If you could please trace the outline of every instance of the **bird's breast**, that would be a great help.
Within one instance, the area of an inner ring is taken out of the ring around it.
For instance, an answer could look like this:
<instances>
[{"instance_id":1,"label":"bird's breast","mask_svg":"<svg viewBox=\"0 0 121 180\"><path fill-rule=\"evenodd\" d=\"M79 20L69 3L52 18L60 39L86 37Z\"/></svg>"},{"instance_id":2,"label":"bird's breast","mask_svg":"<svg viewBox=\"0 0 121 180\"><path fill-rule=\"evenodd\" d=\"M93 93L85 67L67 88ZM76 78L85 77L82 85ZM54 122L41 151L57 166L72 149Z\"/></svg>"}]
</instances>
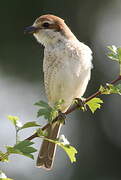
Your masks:
<instances>
[{"instance_id":1,"label":"bird's breast","mask_svg":"<svg viewBox=\"0 0 121 180\"><path fill-rule=\"evenodd\" d=\"M44 81L46 93L49 101L51 105L52 105L58 101L59 99L63 99L65 102L63 109L65 109L70 105L72 101L75 97L83 95L90 77L90 67L85 69L84 61L82 56L77 52L73 50L69 52L66 48L57 49L55 48L50 51L45 49L43 66L44 74ZM81 89L82 86L82 91Z\"/></svg>"}]
</instances>

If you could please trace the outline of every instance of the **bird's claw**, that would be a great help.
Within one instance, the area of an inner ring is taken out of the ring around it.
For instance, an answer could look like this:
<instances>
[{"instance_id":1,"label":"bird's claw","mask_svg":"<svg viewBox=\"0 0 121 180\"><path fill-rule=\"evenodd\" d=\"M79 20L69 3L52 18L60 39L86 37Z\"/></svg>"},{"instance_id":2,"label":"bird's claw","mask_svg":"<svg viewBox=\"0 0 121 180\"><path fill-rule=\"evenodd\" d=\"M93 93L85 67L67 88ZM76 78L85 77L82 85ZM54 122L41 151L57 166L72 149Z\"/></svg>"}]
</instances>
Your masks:
<instances>
[{"instance_id":1,"label":"bird's claw","mask_svg":"<svg viewBox=\"0 0 121 180\"><path fill-rule=\"evenodd\" d=\"M59 110L58 121L61 122L62 124L66 124L65 123L66 116L65 113L63 113L60 111Z\"/></svg>"}]
</instances>

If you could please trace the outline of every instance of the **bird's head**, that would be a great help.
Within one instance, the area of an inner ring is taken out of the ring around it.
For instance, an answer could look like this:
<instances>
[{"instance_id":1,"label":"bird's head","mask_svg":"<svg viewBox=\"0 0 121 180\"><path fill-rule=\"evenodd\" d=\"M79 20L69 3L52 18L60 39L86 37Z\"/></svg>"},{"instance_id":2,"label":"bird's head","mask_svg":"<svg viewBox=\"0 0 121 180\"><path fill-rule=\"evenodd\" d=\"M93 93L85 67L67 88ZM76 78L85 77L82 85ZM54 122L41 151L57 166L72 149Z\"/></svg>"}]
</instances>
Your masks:
<instances>
[{"instance_id":1,"label":"bird's head","mask_svg":"<svg viewBox=\"0 0 121 180\"><path fill-rule=\"evenodd\" d=\"M40 17L36 19L33 25L25 28L25 33L29 33L34 35L38 42L39 42L45 46L51 43L51 44L57 42L59 40L63 40L70 39L75 37L68 27L65 23L64 20L58 17L53 15L48 14L46 15L40 16Z\"/></svg>"}]
</instances>

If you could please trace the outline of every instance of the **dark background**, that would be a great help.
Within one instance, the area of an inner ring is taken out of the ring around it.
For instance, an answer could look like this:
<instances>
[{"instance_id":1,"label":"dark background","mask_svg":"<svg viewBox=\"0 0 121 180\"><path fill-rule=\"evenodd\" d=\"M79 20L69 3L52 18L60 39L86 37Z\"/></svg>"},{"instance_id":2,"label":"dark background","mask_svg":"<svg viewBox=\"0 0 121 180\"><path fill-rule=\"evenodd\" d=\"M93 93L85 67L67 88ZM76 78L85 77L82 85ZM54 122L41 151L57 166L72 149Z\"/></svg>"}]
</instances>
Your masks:
<instances>
[{"instance_id":1,"label":"dark background","mask_svg":"<svg viewBox=\"0 0 121 180\"><path fill-rule=\"evenodd\" d=\"M24 35L23 31L24 27L31 25L38 16L49 13L59 16L63 18L80 41L84 42L92 49L94 58L93 61L94 67L92 71L92 77L85 95L87 97L98 89L100 85L114 79L118 74L118 67L115 62L110 61L106 56L107 51L106 46L109 45L121 46L121 0L103 0L99 1L95 0L63 0L59 1L55 0L52 1L48 0L11 0L13 1L6 0L0 2L0 123L0 149L4 150L3 145L12 145L15 141L15 135L14 128L7 119L7 115L15 115L19 116L22 122L31 121L36 120L36 115L37 109L33 104L40 99L46 100L43 84L42 60L43 56L43 49L32 36ZM17 180L40 180L38 179L47 180L61 179L66 180L78 179L87 180L121 180L121 110L120 112L121 103L120 96L114 95L107 96L103 96L104 103L101 110L97 110L95 114L91 114L91 112L84 113L77 111L68 117L69 120L63 128L62 133L64 133L73 146L74 145L78 151L77 162L72 165L63 151L58 149L53 170L48 172L35 167L35 161L21 156L11 156L11 160L9 163L1 164L1 168L7 175L7 176ZM33 132L33 130L29 130L20 136L24 138ZM39 148L40 144L38 139L35 146ZM45 121L41 120L41 124Z\"/></svg>"}]
</instances>

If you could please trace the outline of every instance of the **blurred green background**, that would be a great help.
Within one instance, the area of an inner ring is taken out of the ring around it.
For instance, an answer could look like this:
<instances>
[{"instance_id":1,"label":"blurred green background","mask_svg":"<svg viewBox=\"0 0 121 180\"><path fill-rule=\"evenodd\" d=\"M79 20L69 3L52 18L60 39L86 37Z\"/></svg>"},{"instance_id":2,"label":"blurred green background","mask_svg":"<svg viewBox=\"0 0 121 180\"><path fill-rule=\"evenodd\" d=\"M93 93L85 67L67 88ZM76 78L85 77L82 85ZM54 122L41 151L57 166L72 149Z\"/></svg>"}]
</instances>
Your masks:
<instances>
[{"instance_id":1,"label":"blurred green background","mask_svg":"<svg viewBox=\"0 0 121 180\"><path fill-rule=\"evenodd\" d=\"M11 0L0 1L0 123L0 149L3 150L3 145L12 145L15 141L15 135L14 128L7 119L7 115L18 115L23 123L32 120L36 120L36 114L37 110L33 104L40 99L47 100L44 91L42 66L43 52L43 47L37 43L33 36L24 35L23 31L26 26L32 25L34 21L38 16L49 13L59 16L64 19L79 40L86 43L92 49L94 58L93 61L94 67L92 71L92 76L85 94L85 98L95 91L99 88L99 85L108 82L116 77L118 73L118 68L115 62L111 62L106 56L107 51L106 48L107 45L112 45L121 46L121 0L103 0L99 1L95 0L63 0L59 1L55 0L52 1L48 0ZM64 152L58 148L53 170L48 172L35 167L35 161L21 156L12 156L11 161L7 164L0 164L1 168L7 175L7 176L17 180L57 180L70 180L74 179L89 180L121 180L121 110L120 112L121 102L120 97L116 95L106 96L102 97L105 102L102 108L95 113L94 115L89 112L84 113L77 111L68 117L69 120L63 128L62 133L64 133L68 139L78 150L77 162L72 165ZM24 138L33 132L33 130L28 130L20 135ZM40 140L36 140L36 148L40 146ZM44 123L43 119L39 119L39 123ZM37 152L35 155L35 160L36 158Z\"/></svg>"}]
</instances>

